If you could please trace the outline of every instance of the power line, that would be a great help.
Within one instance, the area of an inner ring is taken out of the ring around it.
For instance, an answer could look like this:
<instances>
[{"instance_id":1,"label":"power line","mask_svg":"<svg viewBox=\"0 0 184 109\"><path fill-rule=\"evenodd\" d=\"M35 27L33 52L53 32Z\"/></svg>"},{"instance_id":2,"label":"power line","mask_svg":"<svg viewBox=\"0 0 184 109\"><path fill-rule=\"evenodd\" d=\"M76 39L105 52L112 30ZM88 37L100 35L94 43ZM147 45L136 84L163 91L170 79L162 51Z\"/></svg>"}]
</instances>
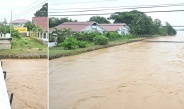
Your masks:
<instances>
[{"instance_id":1,"label":"power line","mask_svg":"<svg viewBox=\"0 0 184 109\"><path fill-rule=\"evenodd\" d=\"M99 9L104 8L109 8L107 9L116 8L132 8L145 7L158 6L180 6L184 4L184 3L178 3L174 4L164 4L150 5L145 5L131 6L120 6L106 7L98 7L84 8L75 8L61 9L48 9L51 10L70 10L83 9L92 9L96 8L94 9L101 8Z\"/></svg>"},{"instance_id":2,"label":"power line","mask_svg":"<svg viewBox=\"0 0 184 109\"><path fill-rule=\"evenodd\" d=\"M145 7L141 7L129 8L125 8L111 9L106 9L108 8L104 9L96 10L97 9L93 10L87 10L75 11L71 11L57 12L48 12L51 13L61 13L74 12L85 12L96 11L100 11L113 10L127 9L135 9L148 8L152 8L163 7L167 7L180 6L184 6L184 4L179 4L181 5L176 4L178 5L174 5L170 6L171 5L165 6L153 6L147 7L149 6ZM59 10L60 10L60 9L59 8Z\"/></svg>"},{"instance_id":3,"label":"power line","mask_svg":"<svg viewBox=\"0 0 184 109\"><path fill-rule=\"evenodd\" d=\"M80 14L66 15L49 15L52 16L82 16L95 15L106 15L115 14L113 13L104 13L100 14ZM154 11L142 12L145 13L157 13L160 12L158 13L163 12L179 12L184 11L184 10L169 10L167 11Z\"/></svg>"},{"instance_id":4,"label":"power line","mask_svg":"<svg viewBox=\"0 0 184 109\"><path fill-rule=\"evenodd\" d=\"M48 4L51 5L62 5L71 4L84 3L89 3L98 2L111 1L119 1L117 0L105 0L101 1L94 1L82 2L76 2L68 3L56 4Z\"/></svg>"},{"instance_id":5,"label":"power line","mask_svg":"<svg viewBox=\"0 0 184 109\"><path fill-rule=\"evenodd\" d=\"M34 10L39 9L37 8L41 8L39 7L44 5L42 4L45 4L47 0L45 0L45 1L33 7L28 10L25 11L20 14L18 14L12 17L16 18L22 16L31 12Z\"/></svg>"},{"instance_id":6,"label":"power line","mask_svg":"<svg viewBox=\"0 0 184 109\"><path fill-rule=\"evenodd\" d=\"M13 15L14 16L20 15L21 14L27 11L28 11L33 8L49 0L46 0L38 4L37 5L27 9L28 10L23 10L23 11L17 14ZM33 4L37 2L37 1L33 3L31 4ZM31 5L30 4L30 6L31 6ZM29 6L28 5L28 7L29 7Z\"/></svg>"}]
</instances>

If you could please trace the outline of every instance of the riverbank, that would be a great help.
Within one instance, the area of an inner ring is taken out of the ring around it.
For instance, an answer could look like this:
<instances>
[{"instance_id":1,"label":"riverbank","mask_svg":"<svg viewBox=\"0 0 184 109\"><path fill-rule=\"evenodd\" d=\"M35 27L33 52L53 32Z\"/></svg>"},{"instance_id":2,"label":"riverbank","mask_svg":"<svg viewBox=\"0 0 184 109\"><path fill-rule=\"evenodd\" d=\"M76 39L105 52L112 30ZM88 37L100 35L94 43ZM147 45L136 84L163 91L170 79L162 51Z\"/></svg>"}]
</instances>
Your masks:
<instances>
[{"instance_id":1,"label":"riverbank","mask_svg":"<svg viewBox=\"0 0 184 109\"><path fill-rule=\"evenodd\" d=\"M62 47L53 47L49 48L49 60L62 57L75 55L83 53L92 51L105 48L116 46L125 44L135 42L140 41L151 38L155 37L159 37L157 36L150 36L148 37L138 37L130 39L126 38L121 38L123 39L113 41L109 41L109 44L107 45L96 45L92 44L89 46L85 48L80 48L69 50L64 50L64 48Z\"/></svg>"},{"instance_id":2,"label":"riverbank","mask_svg":"<svg viewBox=\"0 0 184 109\"><path fill-rule=\"evenodd\" d=\"M5 59L35 59L42 58L40 59L46 58L48 57L47 52L47 46L42 44L38 42L38 40L33 38L27 37L22 37L20 38L12 38L11 45L12 45L12 49L10 49L0 50L0 58Z\"/></svg>"}]
</instances>

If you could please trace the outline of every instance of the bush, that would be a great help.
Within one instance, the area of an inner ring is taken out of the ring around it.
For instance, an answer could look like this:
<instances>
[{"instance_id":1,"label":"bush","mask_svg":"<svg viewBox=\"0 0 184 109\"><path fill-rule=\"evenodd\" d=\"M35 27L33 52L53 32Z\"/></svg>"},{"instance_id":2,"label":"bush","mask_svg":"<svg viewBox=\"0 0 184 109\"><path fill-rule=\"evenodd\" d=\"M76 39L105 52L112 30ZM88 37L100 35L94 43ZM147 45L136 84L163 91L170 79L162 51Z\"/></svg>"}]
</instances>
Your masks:
<instances>
[{"instance_id":1,"label":"bush","mask_svg":"<svg viewBox=\"0 0 184 109\"><path fill-rule=\"evenodd\" d=\"M69 37L65 39L63 43L61 43L61 46L65 47L63 48L66 49L75 49L78 44L78 43L77 39L76 39L72 37Z\"/></svg>"},{"instance_id":2,"label":"bush","mask_svg":"<svg viewBox=\"0 0 184 109\"><path fill-rule=\"evenodd\" d=\"M86 48L88 44L88 42L84 41L78 41L78 44L79 48Z\"/></svg>"},{"instance_id":3,"label":"bush","mask_svg":"<svg viewBox=\"0 0 184 109\"><path fill-rule=\"evenodd\" d=\"M13 29L12 30L11 36L17 38L19 38L20 40L21 37L18 31Z\"/></svg>"},{"instance_id":4,"label":"bush","mask_svg":"<svg viewBox=\"0 0 184 109\"><path fill-rule=\"evenodd\" d=\"M113 32L109 34L111 35L108 37L110 40L115 40L121 37L121 34L120 36L118 32Z\"/></svg>"},{"instance_id":5,"label":"bush","mask_svg":"<svg viewBox=\"0 0 184 109\"><path fill-rule=\"evenodd\" d=\"M95 43L95 44L100 45L107 45L108 43L108 38L103 35L98 35L94 37L93 40Z\"/></svg>"}]
</instances>

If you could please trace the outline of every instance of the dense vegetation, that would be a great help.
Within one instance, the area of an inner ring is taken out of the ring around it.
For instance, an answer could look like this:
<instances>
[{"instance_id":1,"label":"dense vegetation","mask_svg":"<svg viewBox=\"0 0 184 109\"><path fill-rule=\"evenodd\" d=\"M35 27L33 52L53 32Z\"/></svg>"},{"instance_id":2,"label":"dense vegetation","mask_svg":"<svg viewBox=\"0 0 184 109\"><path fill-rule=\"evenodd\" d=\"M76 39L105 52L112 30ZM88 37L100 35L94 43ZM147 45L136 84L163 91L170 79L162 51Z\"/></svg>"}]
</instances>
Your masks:
<instances>
[{"instance_id":1,"label":"dense vegetation","mask_svg":"<svg viewBox=\"0 0 184 109\"><path fill-rule=\"evenodd\" d=\"M90 17L89 21L94 21L100 24L110 24L110 20L109 22L105 17L97 16L94 16Z\"/></svg>"},{"instance_id":2,"label":"dense vegetation","mask_svg":"<svg viewBox=\"0 0 184 109\"><path fill-rule=\"evenodd\" d=\"M37 10L35 14L34 13L35 17L48 17L48 3L45 3L42 7L41 9Z\"/></svg>"},{"instance_id":3,"label":"dense vegetation","mask_svg":"<svg viewBox=\"0 0 184 109\"><path fill-rule=\"evenodd\" d=\"M114 20L114 23L126 23L130 28L130 30L131 34L142 35L174 35L176 34L176 30L174 29L173 28L167 21L165 24L165 26L162 26L162 24L160 20L158 19L152 20L152 18L151 17L146 15L145 13L135 10L128 12L116 12L109 17L108 19L113 20Z\"/></svg>"}]
</instances>

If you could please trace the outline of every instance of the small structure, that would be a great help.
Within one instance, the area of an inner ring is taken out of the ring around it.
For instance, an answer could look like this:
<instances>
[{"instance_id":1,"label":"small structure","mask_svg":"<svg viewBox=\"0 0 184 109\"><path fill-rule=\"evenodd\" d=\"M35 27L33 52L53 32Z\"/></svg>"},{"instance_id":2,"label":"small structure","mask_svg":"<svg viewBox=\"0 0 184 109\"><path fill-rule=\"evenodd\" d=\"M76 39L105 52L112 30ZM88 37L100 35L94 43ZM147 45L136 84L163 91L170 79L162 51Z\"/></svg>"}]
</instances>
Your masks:
<instances>
[{"instance_id":1,"label":"small structure","mask_svg":"<svg viewBox=\"0 0 184 109\"><path fill-rule=\"evenodd\" d=\"M11 41L12 39L9 33L5 34L0 34L0 50L5 49L11 49Z\"/></svg>"},{"instance_id":2,"label":"small structure","mask_svg":"<svg viewBox=\"0 0 184 109\"><path fill-rule=\"evenodd\" d=\"M71 32L93 32L97 31L101 33L104 33L106 30L99 25L98 23L94 22L67 22L63 23L55 27L56 29L60 30L65 28L68 29L70 28L71 30Z\"/></svg>"},{"instance_id":3,"label":"small structure","mask_svg":"<svg viewBox=\"0 0 184 109\"><path fill-rule=\"evenodd\" d=\"M37 32L36 35L37 38L43 40L43 43L47 45L48 43L48 17L33 17L32 20L33 23L37 26L43 29L43 31L41 32Z\"/></svg>"},{"instance_id":4,"label":"small structure","mask_svg":"<svg viewBox=\"0 0 184 109\"><path fill-rule=\"evenodd\" d=\"M106 31L111 32L117 31L120 35L126 35L130 34L129 30L131 29L124 23L119 23L117 24L100 24Z\"/></svg>"},{"instance_id":5,"label":"small structure","mask_svg":"<svg viewBox=\"0 0 184 109\"><path fill-rule=\"evenodd\" d=\"M17 19L11 22L14 27L24 27L25 22L26 23L30 21L29 20L23 19Z\"/></svg>"}]
</instances>

